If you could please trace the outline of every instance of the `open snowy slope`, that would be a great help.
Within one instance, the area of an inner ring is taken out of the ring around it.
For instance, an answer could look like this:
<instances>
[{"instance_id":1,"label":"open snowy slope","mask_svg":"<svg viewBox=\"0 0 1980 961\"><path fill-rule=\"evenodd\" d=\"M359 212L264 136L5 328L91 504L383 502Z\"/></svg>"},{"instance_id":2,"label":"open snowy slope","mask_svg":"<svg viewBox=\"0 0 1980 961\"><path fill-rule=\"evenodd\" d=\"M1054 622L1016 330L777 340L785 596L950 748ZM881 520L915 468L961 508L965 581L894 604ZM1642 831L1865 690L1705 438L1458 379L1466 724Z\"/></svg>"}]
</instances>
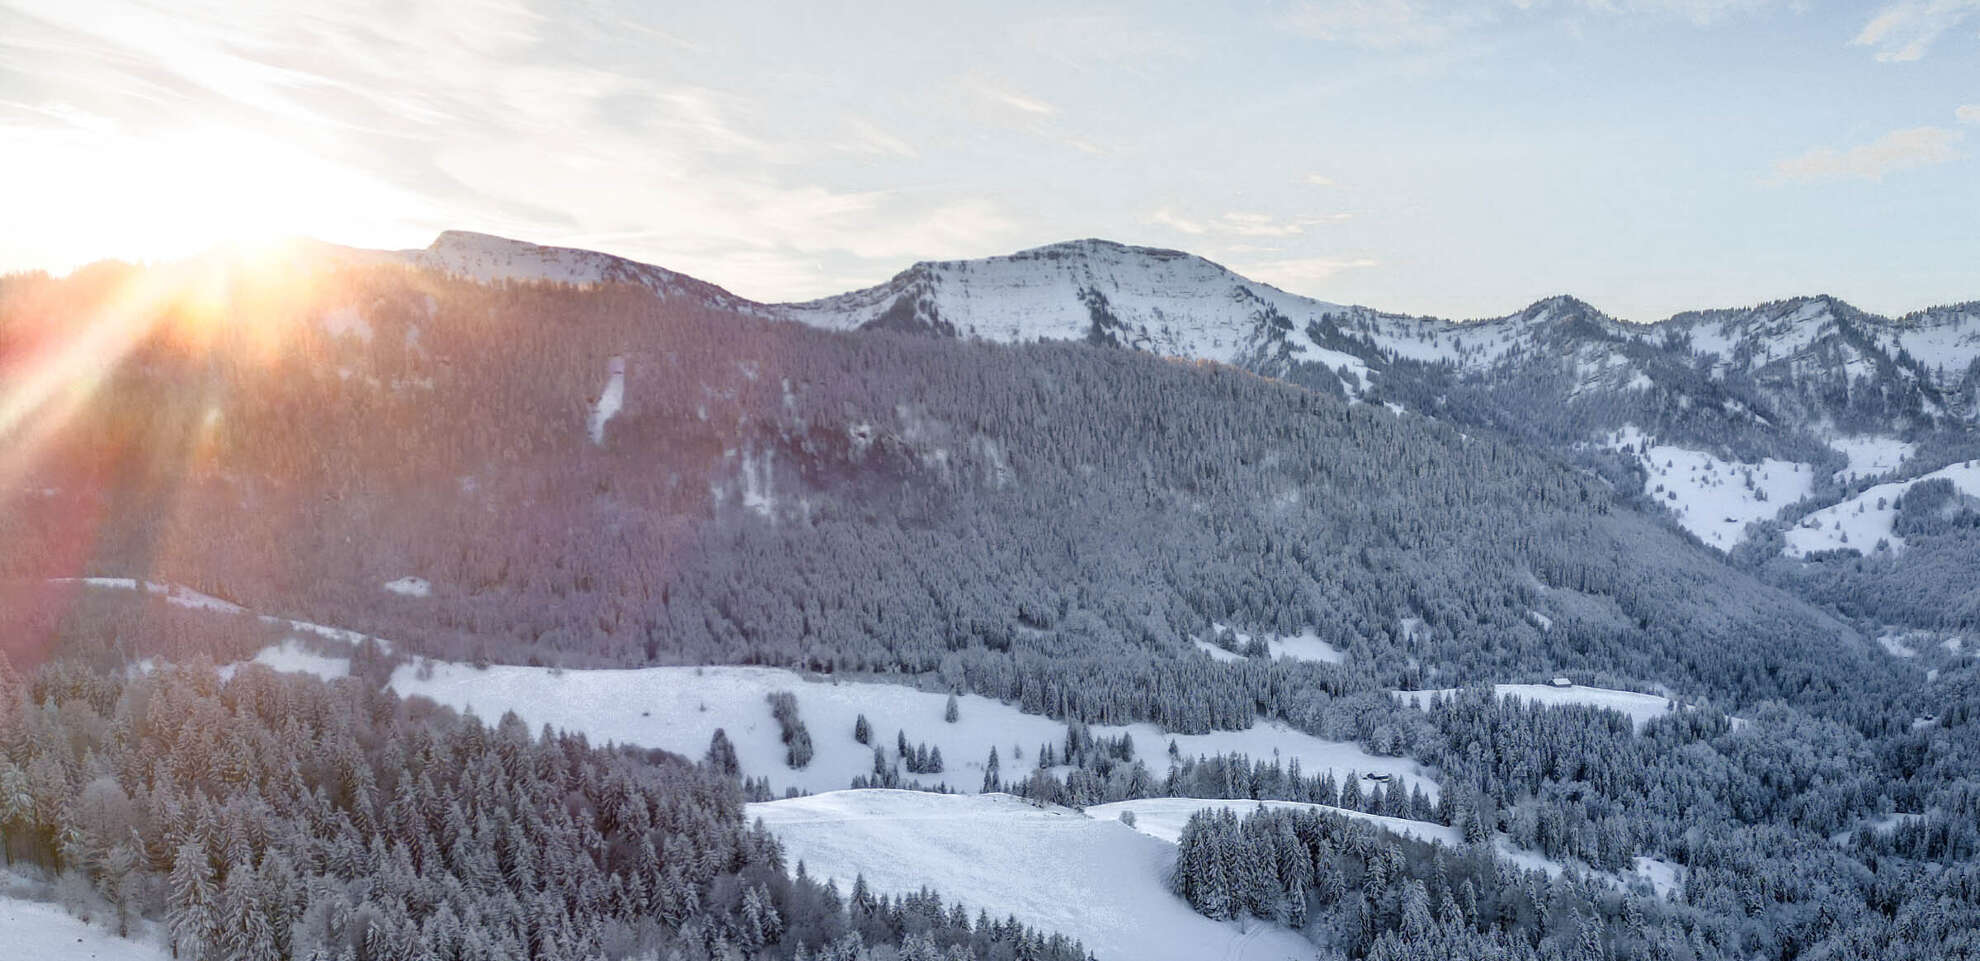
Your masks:
<instances>
[{"instance_id":1,"label":"open snowy slope","mask_svg":"<svg viewBox=\"0 0 1980 961\"><path fill-rule=\"evenodd\" d=\"M1035 807L1008 795L952 796L864 789L748 805L747 817L761 820L785 844L789 860L802 861L811 875L836 880L845 892L859 875L876 891L903 895L926 887L997 917L1013 915L1025 923L1078 938L1101 961L1195 961L1214 957L1263 961L1314 957L1313 946L1287 928L1258 922L1217 922L1197 914L1164 886L1176 847L1111 819L1099 820L1065 809Z\"/></svg>"},{"instance_id":2,"label":"open snowy slope","mask_svg":"<svg viewBox=\"0 0 1980 961\"><path fill-rule=\"evenodd\" d=\"M626 283L645 287L666 298L686 297L719 307L756 313L760 306L712 284L664 268L592 250L541 245L469 231L451 230L442 232L427 249L397 252L403 262L484 283L509 281L552 283L591 286L609 283Z\"/></svg>"},{"instance_id":3,"label":"open snowy slope","mask_svg":"<svg viewBox=\"0 0 1980 961\"><path fill-rule=\"evenodd\" d=\"M1526 702L1551 706L1580 705L1616 710L1630 717L1634 726L1639 729L1652 720L1671 712L1673 705L1671 699L1658 695L1578 685L1563 687L1540 684L1497 684L1494 689L1500 697L1517 697ZM1431 698L1456 694L1456 689L1392 692L1398 699L1415 707L1426 708Z\"/></svg>"},{"instance_id":4,"label":"open snowy slope","mask_svg":"<svg viewBox=\"0 0 1980 961\"><path fill-rule=\"evenodd\" d=\"M78 919L55 905L0 895L0 957L25 961L167 961L171 956L165 949L149 942L123 938Z\"/></svg>"},{"instance_id":5,"label":"open snowy slope","mask_svg":"<svg viewBox=\"0 0 1980 961\"><path fill-rule=\"evenodd\" d=\"M1315 344L1303 330L1312 319L1344 310L1339 306L1294 295L1242 277L1208 260L1178 251L1131 246L1099 240L1079 240L979 260L919 263L883 285L821 300L775 308L784 317L819 326L845 330L873 326L936 330L956 335L1003 342L1100 339L1161 354L1236 363L1268 350L1280 337L1296 358L1368 373L1361 359Z\"/></svg>"},{"instance_id":6,"label":"open snowy slope","mask_svg":"<svg viewBox=\"0 0 1980 961\"><path fill-rule=\"evenodd\" d=\"M1314 803L1271 800L1175 798L1141 798L1085 808L1087 815L1102 820L1119 820L1125 812L1134 815L1133 829L1170 843L1176 843L1190 817L1199 810L1226 808L1241 816L1262 806L1277 809L1309 809L1342 815L1404 838L1457 848L1466 844L1458 829L1437 823L1378 815ZM1678 867L1661 860L1638 856L1633 873L1603 876L1619 886L1644 884L1666 898L1678 885ZM1553 879L1565 874L1566 866L1561 862L1534 851L1514 846L1503 832L1494 841L1495 854L1522 870L1540 870Z\"/></svg>"},{"instance_id":7,"label":"open snowy slope","mask_svg":"<svg viewBox=\"0 0 1980 961\"><path fill-rule=\"evenodd\" d=\"M347 629L265 614L254 614L246 608L190 589L182 585L145 581L142 586L144 591L179 607L225 615L241 615L252 614L263 623L301 633L316 635L327 640L356 645L368 639L385 651L391 649L391 641ZM131 578L109 577L56 578L49 583L77 583L93 588L132 591L138 590L140 582ZM411 580L426 583L415 578L405 578L384 585L386 590L404 594L409 592L395 586Z\"/></svg>"},{"instance_id":8,"label":"open snowy slope","mask_svg":"<svg viewBox=\"0 0 1980 961\"><path fill-rule=\"evenodd\" d=\"M1844 501L1811 513L1785 532L1783 552L1790 557L1803 557L1818 551L1851 548L1867 555L1874 552L1881 541L1895 552L1904 548L1904 539L1893 532L1899 499L1916 483L1940 478L1949 479L1960 494L1980 497L1980 461L1965 461L1907 480L1875 485Z\"/></svg>"},{"instance_id":9,"label":"open snowy slope","mask_svg":"<svg viewBox=\"0 0 1980 961\"><path fill-rule=\"evenodd\" d=\"M1812 465L1770 458L1754 463L1725 460L1708 452L1655 442L1631 425L1611 435L1606 446L1637 456L1645 470L1645 492L1668 508L1678 523L1705 543L1720 550L1729 550L1743 540L1748 524L1775 517L1781 509L1807 496L1814 488L1815 474Z\"/></svg>"},{"instance_id":10,"label":"open snowy slope","mask_svg":"<svg viewBox=\"0 0 1980 961\"><path fill-rule=\"evenodd\" d=\"M958 722L944 722L947 695L889 683L811 678L785 669L754 667L669 667L614 670L568 670L429 662L399 668L391 682L401 695L422 695L492 720L511 710L530 723L582 732L592 739L660 748L699 759L717 728L722 728L734 744L745 776L768 778L774 792L793 787L813 793L847 788L855 776L872 774L874 746L882 746L893 763L897 733L904 731L910 746L925 743L942 751L944 773L902 776L963 791L979 791L989 750L996 747L1004 777L1023 776L1043 743L1064 744L1066 725L978 695L960 695ZM1167 746L1172 739L1183 756L1241 751L1256 759L1298 760L1304 773L1314 777L1331 768L1341 778L1352 771L1389 773L1406 787L1419 786L1434 800L1438 788L1425 771L1410 759L1372 756L1354 744L1326 741L1276 723L1261 723L1247 730L1168 735L1152 725L1092 726L1095 736L1132 735L1138 756L1157 777L1168 770ZM814 746L815 755L804 769L792 769L766 697L776 691L792 691ZM873 729L873 747L853 738L856 718L864 713Z\"/></svg>"}]
</instances>

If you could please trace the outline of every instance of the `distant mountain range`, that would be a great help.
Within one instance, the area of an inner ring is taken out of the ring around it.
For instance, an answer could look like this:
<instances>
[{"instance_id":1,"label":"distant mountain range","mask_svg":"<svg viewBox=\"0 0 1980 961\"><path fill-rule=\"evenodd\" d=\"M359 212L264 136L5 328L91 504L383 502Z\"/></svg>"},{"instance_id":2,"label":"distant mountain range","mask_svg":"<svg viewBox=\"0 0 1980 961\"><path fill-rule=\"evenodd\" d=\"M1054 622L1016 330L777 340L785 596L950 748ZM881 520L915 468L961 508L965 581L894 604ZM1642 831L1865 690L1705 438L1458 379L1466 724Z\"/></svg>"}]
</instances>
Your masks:
<instances>
[{"instance_id":1,"label":"distant mountain range","mask_svg":"<svg viewBox=\"0 0 1980 961\"><path fill-rule=\"evenodd\" d=\"M918 262L881 285L803 303L763 304L675 271L595 251L543 246L470 232L447 231L425 250L374 254L480 281L637 285L667 300L687 299L712 309L836 330L891 330L993 342L1076 341L1229 364L1313 388L1525 439L1609 472L1624 487L1638 484L1707 544L1727 551L1749 537L1746 527L1806 498L1811 511L1879 478L1920 474L1972 454L1980 412L1980 302L1935 307L1898 318L1879 317L1823 295L1746 307L1688 312L1648 325L1619 321L1573 296L1550 297L1508 316L1467 321L1413 316L1294 295L1185 252L1087 238L984 259ZM1678 477L1680 453L1697 461Z\"/></svg>"},{"instance_id":2,"label":"distant mountain range","mask_svg":"<svg viewBox=\"0 0 1980 961\"><path fill-rule=\"evenodd\" d=\"M1980 412L1980 301L1936 307L1893 319L1863 312L1833 297L1811 296L1741 308L1687 312L1649 325L1618 321L1572 296L1551 297L1507 316L1462 322L1309 299L1245 277L1193 254L1088 238L978 260L918 262L882 285L802 303L765 304L670 270L595 251L542 246L465 231L447 231L428 248L397 254L410 262L485 282L498 280L643 285L664 298L689 297L715 307L835 329L892 329L1001 342L1068 340L1107 344L1279 373L1317 365L1345 375L1348 389L1358 394L1410 376L1397 371L1412 364L1489 378L1552 372L1565 376L1567 398L1664 391L1754 419L1764 426L1835 434L1868 427L1902 431L1971 426Z\"/></svg>"}]
</instances>

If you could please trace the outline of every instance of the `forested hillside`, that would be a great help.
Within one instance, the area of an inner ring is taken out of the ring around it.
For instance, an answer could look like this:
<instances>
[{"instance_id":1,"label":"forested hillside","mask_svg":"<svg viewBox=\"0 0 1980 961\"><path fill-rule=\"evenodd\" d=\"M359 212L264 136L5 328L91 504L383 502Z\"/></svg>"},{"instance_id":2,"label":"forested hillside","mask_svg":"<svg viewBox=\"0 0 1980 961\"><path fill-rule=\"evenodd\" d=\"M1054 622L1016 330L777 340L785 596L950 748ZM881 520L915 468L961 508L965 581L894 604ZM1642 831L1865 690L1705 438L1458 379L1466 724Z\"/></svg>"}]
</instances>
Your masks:
<instances>
[{"instance_id":1,"label":"forested hillside","mask_svg":"<svg viewBox=\"0 0 1980 961\"><path fill-rule=\"evenodd\" d=\"M1820 701L1881 664L1847 626L1742 576L1625 506L1608 484L1538 450L1224 368L1060 343L1003 347L876 332L828 333L662 300L637 287L480 286L390 267L323 270L270 291L243 281L209 304L186 295L130 305L128 291L148 278L112 268L63 281L17 278L5 287L4 335L18 356L107 324L135 330L129 350L23 459L1 560L16 582L100 574L178 583L254 609L369 631L439 657L574 665L727 662L922 674L1049 713L1095 721L1156 720L1183 731L1247 724L1256 712L1297 717L1342 694L1580 670L1590 678L1657 683L1734 704L1759 697ZM1214 621L1288 634L1307 628L1350 655L1339 665L1260 660L1219 667L1190 649ZM383 587L406 576L430 586L416 598Z\"/></svg>"},{"instance_id":2,"label":"forested hillside","mask_svg":"<svg viewBox=\"0 0 1980 961\"><path fill-rule=\"evenodd\" d=\"M1391 407L1318 381L1083 343L994 344L885 329L825 331L612 273L593 286L477 282L422 267L306 254L277 272L115 266L0 281L0 350L14 431L0 516L0 642L20 673L0 679L0 795L8 855L63 879L71 899L160 920L199 958L386 957L410 944L444 957L1077 957L1084 949L1025 925L957 911L945 893L832 889L786 865L776 839L741 825L741 800L774 803L766 771L718 730L701 761L451 711L402 691L502 677L522 687L593 668L728 664L787 668L746 700L783 771L851 755L864 771L841 786L997 791L1068 808L1162 797L1311 806L1195 820L1179 840L1170 890L1206 917L1282 925L1328 957L1773 958L1934 957L1976 918L1972 663L1958 646L1907 660L1861 630L1878 619L1923 619L1958 578L1975 515L1952 479L1912 477L1884 510L1907 558L1935 559L1942 581L1865 600L1849 585L1906 571L1883 557L1732 558L1652 513L1635 471L1680 464L1680 449L1636 434L1612 449L1640 467L1535 442L1535 430ZM873 723L879 696L827 726L817 700L916 685L941 733ZM1005 702L1056 735L1003 753L953 707L969 692ZM1384 761L1381 770L1302 769L1288 739L1190 757L1175 740L1292 730L1318 755ZM1491 688L1558 677L1650 705L1632 718L1565 686L1551 704ZM735 707L700 703L586 705L632 733L631 717ZM242 665L252 658L335 677L327 684ZM1426 364L1454 393L1470 374Z\"/></svg>"}]
</instances>

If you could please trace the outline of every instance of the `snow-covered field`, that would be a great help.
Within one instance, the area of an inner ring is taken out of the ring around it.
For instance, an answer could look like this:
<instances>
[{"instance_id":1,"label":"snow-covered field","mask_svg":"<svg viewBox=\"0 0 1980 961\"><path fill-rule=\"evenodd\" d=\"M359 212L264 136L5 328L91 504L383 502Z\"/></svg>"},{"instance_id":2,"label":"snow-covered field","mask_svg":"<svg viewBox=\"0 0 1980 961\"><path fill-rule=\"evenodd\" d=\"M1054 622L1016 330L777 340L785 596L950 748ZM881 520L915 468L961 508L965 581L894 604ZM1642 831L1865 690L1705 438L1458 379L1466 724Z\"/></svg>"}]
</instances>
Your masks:
<instances>
[{"instance_id":1,"label":"snow-covered field","mask_svg":"<svg viewBox=\"0 0 1980 961\"><path fill-rule=\"evenodd\" d=\"M1845 482L1856 479L1873 477L1891 472L1916 453L1917 445L1890 437L1872 436L1856 436L1829 440L1829 446L1847 457L1848 465L1836 473L1837 480Z\"/></svg>"},{"instance_id":2,"label":"snow-covered field","mask_svg":"<svg viewBox=\"0 0 1980 961\"><path fill-rule=\"evenodd\" d=\"M1031 769L1041 743L1064 744L1065 724L977 695L960 695L958 722L943 722L947 695L884 682L821 679L774 667L666 667L614 670L563 670L497 665L479 670L464 664L430 662L430 671L414 664L400 667L391 682L402 695L421 695L492 720L511 710L535 727L544 724L585 733L592 741L637 744L701 758L718 726L731 738L746 776L769 778L773 790L827 791L847 788L853 777L872 773L872 747L853 740L854 720L863 713L892 761L897 732L905 730L909 743L939 747L946 765L943 775L903 775L969 792L980 789L989 749L998 749L1001 770L1006 779ZM1149 724L1091 727L1096 736L1132 735L1139 758L1158 776L1168 769L1167 746L1172 739L1184 756L1238 751L1259 759L1298 760L1305 774L1383 771L1435 798L1438 787L1420 766L1408 759L1372 756L1351 743L1325 741L1272 721L1244 730L1172 736ZM791 690L815 747L810 765L796 771L787 766L781 731L768 709L767 694Z\"/></svg>"},{"instance_id":3,"label":"snow-covered field","mask_svg":"<svg viewBox=\"0 0 1980 961\"><path fill-rule=\"evenodd\" d=\"M1812 552L1849 547L1866 554L1873 553L1879 541L1886 541L1893 552L1904 548L1903 539L1893 533L1898 499L1916 482L1938 478L1949 478L1962 494L1980 497L1980 461L1964 461L1910 480L1875 485L1844 501L1811 513L1785 532L1783 553L1792 557L1804 557Z\"/></svg>"},{"instance_id":4,"label":"snow-covered field","mask_svg":"<svg viewBox=\"0 0 1980 961\"><path fill-rule=\"evenodd\" d=\"M1314 629L1308 628L1296 635L1263 635L1271 658L1341 664L1345 659L1345 652L1319 637ZM1213 624L1213 630L1219 639L1230 637L1230 643L1239 650L1246 648L1254 635L1223 624ZM1197 645L1211 651L1213 657L1223 660L1237 659L1235 655L1214 643L1208 643L1199 640Z\"/></svg>"},{"instance_id":5,"label":"snow-covered field","mask_svg":"<svg viewBox=\"0 0 1980 961\"><path fill-rule=\"evenodd\" d=\"M1313 958L1315 951L1301 936L1281 926L1257 922L1217 922L1201 916L1167 890L1164 880L1174 860L1175 846L1110 819L1091 818L1065 808L1038 808L1006 794L953 796L864 789L748 805L748 818L759 818L780 838L792 863L802 860L811 875L836 880L844 892L859 875L876 891L901 895L928 887L967 906L1077 938L1101 961L1193 961L1211 958L1276 959Z\"/></svg>"},{"instance_id":6,"label":"snow-covered field","mask_svg":"<svg viewBox=\"0 0 1980 961\"><path fill-rule=\"evenodd\" d=\"M1169 843L1176 843L1186 822L1197 811L1214 808L1228 808L1241 817L1261 806L1276 809L1308 809L1337 814L1372 824L1391 833L1414 840L1460 846L1464 843L1455 828L1430 822L1378 815L1326 805L1304 802L1273 800L1179 798L1163 797L1136 799L1093 806L1085 809L1089 816L1104 820L1118 820L1123 813L1133 813L1135 820L1134 829Z\"/></svg>"},{"instance_id":7,"label":"snow-covered field","mask_svg":"<svg viewBox=\"0 0 1980 961\"><path fill-rule=\"evenodd\" d=\"M1584 705L1615 710L1627 715L1638 730L1655 717L1670 713L1672 706L1670 699L1660 695L1576 685L1563 688L1540 684L1498 684L1493 687L1500 697L1517 697L1526 702L1552 706L1571 705ZM1431 697L1453 695L1457 689L1429 690L1392 692L1398 699L1415 707L1426 708Z\"/></svg>"},{"instance_id":8,"label":"snow-covered field","mask_svg":"<svg viewBox=\"0 0 1980 961\"><path fill-rule=\"evenodd\" d=\"M1241 817L1261 806L1276 809L1309 809L1341 815L1370 824L1389 833L1414 840L1461 849L1465 842L1456 828L1431 822L1377 815L1320 804L1272 800L1173 798L1146 798L1087 807L1087 815L1102 820L1116 820L1130 811L1135 817L1134 829L1165 842L1176 843L1186 822L1198 810L1226 807ZM1619 886L1641 881L1651 886L1662 897L1677 887L1680 868L1666 861L1638 856L1633 874L1606 876ZM1494 840L1495 854L1523 870L1541 870L1551 878L1559 878L1566 870L1562 863L1537 852L1513 846L1503 833Z\"/></svg>"},{"instance_id":9,"label":"snow-covered field","mask_svg":"<svg viewBox=\"0 0 1980 961\"><path fill-rule=\"evenodd\" d=\"M0 894L0 957L25 961L166 961L170 956L164 948L145 941L119 938L113 933L95 927L69 914L58 906Z\"/></svg>"},{"instance_id":10,"label":"snow-covered field","mask_svg":"<svg viewBox=\"0 0 1980 961\"><path fill-rule=\"evenodd\" d=\"M382 586L385 590L402 596L420 598L429 596L431 592L431 584L423 578L411 576L405 576L387 582Z\"/></svg>"},{"instance_id":11,"label":"snow-covered field","mask_svg":"<svg viewBox=\"0 0 1980 961\"><path fill-rule=\"evenodd\" d=\"M1723 460L1707 452L1654 443L1636 427L1628 426L1611 434L1605 446L1636 454L1647 472L1644 491L1670 510L1678 523L1707 544L1724 551L1739 544L1749 523L1772 518L1784 507L1804 498L1813 491L1815 476L1813 465L1770 458L1754 463Z\"/></svg>"},{"instance_id":12,"label":"snow-covered field","mask_svg":"<svg viewBox=\"0 0 1980 961\"><path fill-rule=\"evenodd\" d=\"M328 681L349 676L350 659L324 655L307 649L291 638L279 645L263 649L248 663L259 664L280 672L309 674ZM223 680L231 678L241 665L229 664L217 668Z\"/></svg>"}]
</instances>

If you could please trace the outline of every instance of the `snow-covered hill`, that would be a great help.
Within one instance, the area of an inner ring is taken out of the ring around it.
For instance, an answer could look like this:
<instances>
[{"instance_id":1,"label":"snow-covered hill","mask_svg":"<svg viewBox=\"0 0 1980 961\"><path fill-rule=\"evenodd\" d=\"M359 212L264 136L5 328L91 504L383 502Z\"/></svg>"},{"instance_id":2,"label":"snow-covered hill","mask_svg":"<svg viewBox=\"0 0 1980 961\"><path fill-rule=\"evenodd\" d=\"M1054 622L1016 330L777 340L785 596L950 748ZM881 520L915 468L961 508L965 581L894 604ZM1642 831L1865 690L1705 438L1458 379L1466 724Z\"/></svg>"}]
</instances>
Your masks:
<instances>
[{"instance_id":1,"label":"snow-covered hill","mask_svg":"<svg viewBox=\"0 0 1980 961\"><path fill-rule=\"evenodd\" d=\"M1324 348L1304 330L1310 321L1345 309L1247 279L1205 259L1187 253L1090 239L1062 243L974 261L923 262L876 287L807 303L783 305L775 310L787 318L834 329L883 328L931 331L998 342L1076 340L1132 347L1164 355L1256 366L1280 356L1366 373L1366 365L1356 356Z\"/></svg>"},{"instance_id":2,"label":"snow-covered hill","mask_svg":"<svg viewBox=\"0 0 1980 961\"><path fill-rule=\"evenodd\" d=\"M758 306L715 285L661 267L595 251L573 248L546 246L469 231L453 230L442 232L428 248L399 252L406 263L481 282L536 282L590 286L616 282L644 286L664 298L688 298L721 309L758 312Z\"/></svg>"},{"instance_id":3,"label":"snow-covered hill","mask_svg":"<svg viewBox=\"0 0 1980 961\"><path fill-rule=\"evenodd\" d=\"M1209 957L1266 961L1313 958L1314 948L1290 928L1256 921L1218 922L1198 914L1164 885L1176 846L1111 819L1096 819L1068 809L1037 807L1008 795L949 796L905 791L844 791L749 805L746 816L761 820L785 845L788 858L814 876L835 880L845 892L858 876L879 893L906 894L929 888L970 907L1080 939L1100 961L1195 961Z\"/></svg>"},{"instance_id":4,"label":"snow-covered hill","mask_svg":"<svg viewBox=\"0 0 1980 961\"><path fill-rule=\"evenodd\" d=\"M1809 514L1785 532L1784 553L1794 557L1804 557L1814 552L1849 548L1867 555L1875 552L1880 544L1890 551L1899 551L1905 546L1904 539L1893 531L1901 497L1917 483L1938 479L1949 480L1958 494L1980 498L1980 461L1965 461L1906 480L1874 485L1847 499Z\"/></svg>"}]
</instances>

